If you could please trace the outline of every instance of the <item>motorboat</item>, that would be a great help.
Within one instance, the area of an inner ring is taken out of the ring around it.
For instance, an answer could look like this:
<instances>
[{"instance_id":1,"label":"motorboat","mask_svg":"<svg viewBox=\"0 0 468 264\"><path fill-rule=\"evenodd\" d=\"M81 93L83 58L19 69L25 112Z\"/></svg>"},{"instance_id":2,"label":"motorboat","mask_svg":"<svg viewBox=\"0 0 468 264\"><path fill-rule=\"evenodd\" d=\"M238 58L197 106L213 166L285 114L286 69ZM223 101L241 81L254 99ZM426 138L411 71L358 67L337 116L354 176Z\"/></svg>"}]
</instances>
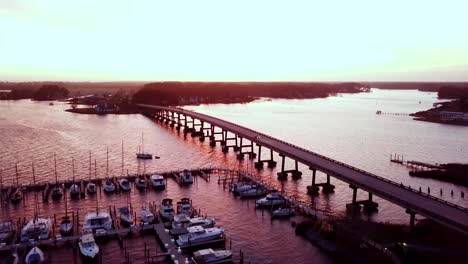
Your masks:
<instances>
[{"instance_id":1,"label":"motorboat","mask_svg":"<svg viewBox=\"0 0 468 264\"><path fill-rule=\"evenodd\" d=\"M60 200L63 195L63 191L60 185L58 184L57 183L53 189L52 188L51 196L53 200L56 200L54 201Z\"/></svg>"},{"instance_id":2,"label":"motorboat","mask_svg":"<svg viewBox=\"0 0 468 264\"><path fill-rule=\"evenodd\" d=\"M232 251L230 250L214 250L210 248L206 249L204 249L194 252L192 259L193 264L207 264L212 263L212 264L221 262L222 261L227 261L232 259Z\"/></svg>"},{"instance_id":3,"label":"motorboat","mask_svg":"<svg viewBox=\"0 0 468 264\"><path fill-rule=\"evenodd\" d=\"M216 240L222 238L224 235L224 228L222 227L204 228L200 226L195 226L191 227L187 228L188 233L183 235L180 235L176 242L178 246L182 246L190 244L194 244Z\"/></svg>"},{"instance_id":4,"label":"motorboat","mask_svg":"<svg viewBox=\"0 0 468 264\"><path fill-rule=\"evenodd\" d=\"M112 229L112 220L108 212L99 212L93 213L95 212L92 213L88 213L85 217L84 223L83 226L83 230L90 230L103 229L107 231L113 230Z\"/></svg>"},{"instance_id":5,"label":"motorboat","mask_svg":"<svg viewBox=\"0 0 468 264\"><path fill-rule=\"evenodd\" d=\"M145 191L147 188L147 182L144 176L141 176L137 178L135 185L137 189L141 191Z\"/></svg>"},{"instance_id":6,"label":"motorboat","mask_svg":"<svg viewBox=\"0 0 468 264\"><path fill-rule=\"evenodd\" d=\"M253 189L257 187L255 184L246 183L238 182L240 183L235 183L231 185L231 191L235 194L239 194L239 193Z\"/></svg>"},{"instance_id":7,"label":"motorboat","mask_svg":"<svg viewBox=\"0 0 468 264\"><path fill-rule=\"evenodd\" d=\"M79 197L80 193L80 188L78 184L74 183L73 183L70 188L70 194L71 198L75 199Z\"/></svg>"},{"instance_id":8,"label":"motorboat","mask_svg":"<svg viewBox=\"0 0 468 264\"><path fill-rule=\"evenodd\" d=\"M80 238L78 244L80 251L81 254L84 259L94 260L97 256L99 253L99 248L95 241L95 240L92 233L86 233L88 234L83 234Z\"/></svg>"},{"instance_id":9,"label":"motorboat","mask_svg":"<svg viewBox=\"0 0 468 264\"><path fill-rule=\"evenodd\" d=\"M40 218L36 218L32 220L31 220L22 228L20 236L20 241L22 242L26 242L30 240L31 239L36 240L34 239L44 240L50 238L51 228L51 223L50 219Z\"/></svg>"},{"instance_id":10,"label":"motorboat","mask_svg":"<svg viewBox=\"0 0 468 264\"><path fill-rule=\"evenodd\" d=\"M96 184L92 182L88 182L86 186L86 191L87 189L88 194L95 194L97 192L97 188Z\"/></svg>"},{"instance_id":11,"label":"motorboat","mask_svg":"<svg viewBox=\"0 0 468 264\"><path fill-rule=\"evenodd\" d=\"M104 192L107 193L111 193L115 192L116 188L113 182L109 179L108 178L105 182L104 187Z\"/></svg>"},{"instance_id":12,"label":"motorboat","mask_svg":"<svg viewBox=\"0 0 468 264\"><path fill-rule=\"evenodd\" d=\"M14 204L18 204L23 198L23 193L21 189L22 188L17 188L15 192L12 195L10 199L10 201Z\"/></svg>"},{"instance_id":13,"label":"motorboat","mask_svg":"<svg viewBox=\"0 0 468 264\"><path fill-rule=\"evenodd\" d=\"M157 190L160 190L165 189L166 183L164 177L161 175L153 175L150 177L151 181L152 187Z\"/></svg>"},{"instance_id":14,"label":"motorboat","mask_svg":"<svg viewBox=\"0 0 468 264\"><path fill-rule=\"evenodd\" d=\"M279 193L275 191L269 194L265 197L256 201L256 205L257 207L266 206L274 206L283 204L284 202L283 198L279 195Z\"/></svg>"},{"instance_id":15,"label":"motorboat","mask_svg":"<svg viewBox=\"0 0 468 264\"><path fill-rule=\"evenodd\" d=\"M239 196L242 198L249 198L262 196L266 194L266 192L265 188L251 188L253 189L246 190L239 193Z\"/></svg>"},{"instance_id":16,"label":"motorboat","mask_svg":"<svg viewBox=\"0 0 468 264\"><path fill-rule=\"evenodd\" d=\"M127 192L131 190L131 185L128 179L124 178L122 179L120 179L119 184L120 187L123 192Z\"/></svg>"},{"instance_id":17,"label":"motorboat","mask_svg":"<svg viewBox=\"0 0 468 264\"><path fill-rule=\"evenodd\" d=\"M171 235L180 235L188 233L187 228L195 226L200 226L204 228L209 228L213 227L217 223L216 222L215 218L209 217L205 218L203 217L199 217L189 218L183 214L179 214L174 217L174 221L172 223Z\"/></svg>"},{"instance_id":18,"label":"motorboat","mask_svg":"<svg viewBox=\"0 0 468 264\"><path fill-rule=\"evenodd\" d=\"M123 226L128 227L132 225L133 223L133 218L132 214L127 206L123 207L120 207L119 209L120 217L120 221Z\"/></svg>"},{"instance_id":19,"label":"motorboat","mask_svg":"<svg viewBox=\"0 0 468 264\"><path fill-rule=\"evenodd\" d=\"M172 199L166 198L164 200L163 198L162 204L160 208L159 213L161 216L162 220L171 221L174 216L175 216L175 212L173 208L172 201Z\"/></svg>"},{"instance_id":20,"label":"motorboat","mask_svg":"<svg viewBox=\"0 0 468 264\"><path fill-rule=\"evenodd\" d=\"M180 171L178 178L178 182L183 185L193 184L193 177L190 171L186 170L185 170L181 172Z\"/></svg>"},{"instance_id":21,"label":"motorboat","mask_svg":"<svg viewBox=\"0 0 468 264\"><path fill-rule=\"evenodd\" d=\"M146 207L142 207L140 212L140 216L141 220L144 224L151 224L155 222L156 218L154 214Z\"/></svg>"},{"instance_id":22,"label":"motorboat","mask_svg":"<svg viewBox=\"0 0 468 264\"><path fill-rule=\"evenodd\" d=\"M294 215L295 214L295 210L293 208L287 207L283 207L273 211L272 214L273 217L289 217Z\"/></svg>"},{"instance_id":23,"label":"motorboat","mask_svg":"<svg viewBox=\"0 0 468 264\"><path fill-rule=\"evenodd\" d=\"M187 216L188 217L192 217L194 212L189 198L182 198L180 202L177 203L177 214L183 214Z\"/></svg>"},{"instance_id":24,"label":"motorboat","mask_svg":"<svg viewBox=\"0 0 468 264\"><path fill-rule=\"evenodd\" d=\"M28 253L25 258L25 263L28 264L38 264L45 263L45 257L43 252L39 247L35 246L28 252Z\"/></svg>"},{"instance_id":25,"label":"motorboat","mask_svg":"<svg viewBox=\"0 0 468 264\"><path fill-rule=\"evenodd\" d=\"M65 237L66 236L71 236L73 233L73 223L70 219L70 217L66 216L64 217L63 217L61 222L60 225L60 234Z\"/></svg>"},{"instance_id":26,"label":"motorboat","mask_svg":"<svg viewBox=\"0 0 468 264\"><path fill-rule=\"evenodd\" d=\"M11 241L14 236L15 232L16 234L15 226L11 221L8 221L0 223L0 243L6 243Z\"/></svg>"}]
</instances>

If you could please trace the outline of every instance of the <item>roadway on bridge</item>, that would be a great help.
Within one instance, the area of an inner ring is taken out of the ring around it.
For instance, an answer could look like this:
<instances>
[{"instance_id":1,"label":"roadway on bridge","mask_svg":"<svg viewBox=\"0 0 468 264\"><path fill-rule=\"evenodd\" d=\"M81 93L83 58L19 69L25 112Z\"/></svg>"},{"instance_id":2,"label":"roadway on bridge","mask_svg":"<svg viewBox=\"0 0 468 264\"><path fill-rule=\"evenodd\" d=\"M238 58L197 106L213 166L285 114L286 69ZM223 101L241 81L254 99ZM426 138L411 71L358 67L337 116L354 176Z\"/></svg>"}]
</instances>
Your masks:
<instances>
[{"instance_id":1,"label":"roadway on bridge","mask_svg":"<svg viewBox=\"0 0 468 264\"><path fill-rule=\"evenodd\" d=\"M164 110L178 113L192 117L211 124L254 142L259 145L269 148L276 152L298 161L308 166L328 174L380 197L428 218L447 226L462 232L468 235L468 209L460 207L428 195L423 194L416 191L405 188L394 182L321 155L253 130L221 119L187 110L179 108L174 108L154 106L150 105L138 104L139 107L156 110Z\"/></svg>"}]
</instances>

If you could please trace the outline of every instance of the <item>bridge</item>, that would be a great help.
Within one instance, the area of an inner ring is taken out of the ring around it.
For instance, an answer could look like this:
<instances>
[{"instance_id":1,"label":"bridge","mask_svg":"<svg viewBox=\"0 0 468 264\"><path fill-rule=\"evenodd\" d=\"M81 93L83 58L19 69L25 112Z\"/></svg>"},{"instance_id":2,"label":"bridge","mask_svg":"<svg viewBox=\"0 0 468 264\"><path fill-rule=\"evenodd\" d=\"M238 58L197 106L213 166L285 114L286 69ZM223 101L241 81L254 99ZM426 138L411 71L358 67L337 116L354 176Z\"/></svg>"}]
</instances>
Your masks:
<instances>
[{"instance_id":1,"label":"bridge","mask_svg":"<svg viewBox=\"0 0 468 264\"><path fill-rule=\"evenodd\" d=\"M349 184L353 191L353 199L348 208L360 208L361 203L366 209L374 209L378 206L372 199L372 195L376 195L390 202L405 208L410 217L410 226L414 227L415 213L468 235L468 209L410 188L371 173L330 158L251 129L211 116L179 108L166 107L141 104L137 104L143 114L151 118L157 118L179 129L183 128L184 133L189 133L193 136L200 136L200 141L204 141L205 137L209 137L211 146L215 146L218 141L226 152L231 147L240 153L236 156L241 160L246 154L251 158L259 157L255 164L257 168L262 168L263 162L267 162L269 166L277 165L273 160L273 151L278 153L282 158L282 167L278 177L287 177L288 172L299 178L302 173L297 170L297 163L299 162L309 167L313 171L312 185L307 187L311 194L316 193L321 185L324 191L332 191L334 186L330 184L330 176L334 177ZM369 192L369 199L364 201L356 201L357 188ZM284 171L285 157L295 160L296 170ZM327 183L315 184L316 173L317 170L327 174ZM270 152L270 160L261 160L261 147L269 148ZM258 155L253 151L254 143L258 146ZM228 144L234 140L233 146ZM229 133L233 136L228 137ZM248 143L244 145L247 139Z\"/></svg>"}]
</instances>

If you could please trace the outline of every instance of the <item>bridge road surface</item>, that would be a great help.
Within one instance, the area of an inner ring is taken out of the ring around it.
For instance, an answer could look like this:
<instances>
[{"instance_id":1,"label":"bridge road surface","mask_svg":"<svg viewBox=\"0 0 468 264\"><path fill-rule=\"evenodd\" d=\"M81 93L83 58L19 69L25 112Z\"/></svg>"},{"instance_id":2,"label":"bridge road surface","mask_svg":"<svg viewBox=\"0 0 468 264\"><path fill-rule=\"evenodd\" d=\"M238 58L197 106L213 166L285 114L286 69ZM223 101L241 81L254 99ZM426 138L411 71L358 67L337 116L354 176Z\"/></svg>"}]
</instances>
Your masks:
<instances>
[{"instance_id":1,"label":"bridge road surface","mask_svg":"<svg viewBox=\"0 0 468 264\"><path fill-rule=\"evenodd\" d=\"M363 190L371 193L420 215L468 235L468 209L459 206L429 195L418 192L386 179L362 170L332 159L302 148L245 127L214 117L179 108L165 107L141 104L136 104L141 108L146 109L170 111L190 116L236 134L257 144L272 149L272 150L304 164L310 167L326 173Z\"/></svg>"}]
</instances>

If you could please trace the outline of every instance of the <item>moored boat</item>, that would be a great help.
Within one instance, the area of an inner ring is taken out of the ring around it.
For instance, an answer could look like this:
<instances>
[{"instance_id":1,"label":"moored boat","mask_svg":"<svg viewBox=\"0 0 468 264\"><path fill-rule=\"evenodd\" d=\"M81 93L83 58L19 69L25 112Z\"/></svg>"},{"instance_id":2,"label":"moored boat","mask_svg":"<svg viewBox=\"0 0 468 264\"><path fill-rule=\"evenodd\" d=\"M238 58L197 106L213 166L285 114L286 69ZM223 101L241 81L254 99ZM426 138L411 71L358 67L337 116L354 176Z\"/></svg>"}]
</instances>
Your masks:
<instances>
[{"instance_id":1,"label":"moored boat","mask_svg":"<svg viewBox=\"0 0 468 264\"><path fill-rule=\"evenodd\" d=\"M177 214L183 214L187 216L188 217L192 217L194 213L193 211L193 207L192 206L189 198L182 198L180 202L177 202Z\"/></svg>"},{"instance_id":2,"label":"moored boat","mask_svg":"<svg viewBox=\"0 0 468 264\"><path fill-rule=\"evenodd\" d=\"M253 189L257 187L255 184L253 184L242 182L238 182L240 183L233 183L230 190L235 194L239 194L239 193Z\"/></svg>"},{"instance_id":3,"label":"moored boat","mask_svg":"<svg viewBox=\"0 0 468 264\"><path fill-rule=\"evenodd\" d=\"M92 213L88 213L85 217L84 223L83 226L83 230L90 230L103 229L107 231L113 230L112 229L112 220L108 212L92 212Z\"/></svg>"},{"instance_id":4,"label":"moored boat","mask_svg":"<svg viewBox=\"0 0 468 264\"><path fill-rule=\"evenodd\" d=\"M242 198L250 198L262 196L266 194L266 189L264 188L260 188L256 187L254 188L240 192L239 195Z\"/></svg>"},{"instance_id":5,"label":"moored boat","mask_svg":"<svg viewBox=\"0 0 468 264\"><path fill-rule=\"evenodd\" d=\"M23 198L23 190L22 192L21 188L17 188L15 192L12 195L10 199L11 203L16 204L20 203Z\"/></svg>"},{"instance_id":6,"label":"moored boat","mask_svg":"<svg viewBox=\"0 0 468 264\"><path fill-rule=\"evenodd\" d=\"M95 194L97 192L97 188L96 184L95 184L92 182L88 182L86 186L86 191L87 189L88 194Z\"/></svg>"},{"instance_id":7,"label":"moored boat","mask_svg":"<svg viewBox=\"0 0 468 264\"><path fill-rule=\"evenodd\" d=\"M75 199L79 197L80 193L80 188L78 184L74 183L73 183L70 188L70 194L71 198Z\"/></svg>"},{"instance_id":8,"label":"moored boat","mask_svg":"<svg viewBox=\"0 0 468 264\"><path fill-rule=\"evenodd\" d=\"M123 192L127 192L131 190L131 185L128 179L124 178L122 179L120 179L119 184L120 187Z\"/></svg>"},{"instance_id":9,"label":"moored boat","mask_svg":"<svg viewBox=\"0 0 468 264\"><path fill-rule=\"evenodd\" d=\"M108 178L105 182L104 187L104 192L107 193L111 193L115 192L116 188L113 182L109 179Z\"/></svg>"},{"instance_id":10,"label":"moored boat","mask_svg":"<svg viewBox=\"0 0 468 264\"><path fill-rule=\"evenodd\" d=\"M50 238L51 227L51 223L50 219L42 218L36 218L32 220L31 220L22 228L20 236L20 241L22 242L26 242L30 240L31 239L36 240L34 239L44 240Z\"/></svg>"},{"instance_id":11,"label":"moored boat","mask_svg":"<svg viewBox=\"0 0 468 264\"><path fill-rule=\"evenodd\" d=\"M25 263L28 264L38 264L45 263L45 257L43 252L39 247L35 246L28 252L28 253L25 258Z\"/></svg>"},{"instance_id":12,"label":"moored boat","mask_svg":"<svg viewBox=\"0 0 468 264\"><path fill-rule=\"evenodd\" d=\"M85 260L87 259L92 260L96 259L98 254L99 254L99 248L95 241L95 240L92 233L86 233L88 234L83 234L80 238L78 243L81 255Z\"/></svg>"},{"instance_id":13,"label":"moored boat","mask_svg":"<svg viewBox=\"0 0 468 264\"><path fill-rule=\"evenodd\" d=\"M152 187L157 190L161 190L165 189L166 183L164 177L161 175L153 175L150 177L151 181Z\"/></svg>"},{"instance_id":14,"label":"moored boat","mask_svg":"<svg viewBox=\"0 0 468 264\"><path fill-rule=\"evenodd\" d=\"M273 191L265 197L256 201L256 205L257 207L268 206L273 206L280 205L284 203L284 200L277 191Z\"/></svg>"},{"instance_id":15,"label":"moored boat","mask_svg":"<svg viewBox=\"0 0 468 264\"><path fill-rule=\"evenodd\" d=\"M289 217L294 215L295 213L294 209L289 207L283 207L276 210L272 211L272 216L275 217Z\"/></svg>"},{"instance_id":16,"label":"moored boat","mask_svg":"<svg viewBox=\"0 0 468 264\"><path fill-rule=\"evenodd\" d=\"M140 216L141 220L144 224L151 224L155 222L156 218L154 214L146 207L142 207L140 212Z\"/></svg>"},{"instance_id":17,"label":"moored boat","mask_svg":"<svg viewBox=\"0 0 468 264\"><path fill-rule=\"evenodd\" d=\"M148 153L144 152L144 143L143 134L142 132L141 142L141 146L140 144L139 149L137 153L136 152L137 159L152 159L153 157L154 156L150 153Z\"/></svg>"},{"instance_id":18,"label":"moored boat","mask_svg":"<svg viewBox=\"0 0 468 264\"><path fill-rule=\"evenodd\" d=\"M135 185L137 189L141 191L145 191L147 188L147 182L144 176L139 176L136 181Z\"/></svg>"},{"instance_id":19,"label":"moored boat","mask_svg":"<svg viewBox=\"0 0 468 264\"><path fill-rule=\"evenodd\" d=\"M68 216L66 216L62 218L62 220L60 224L60 234L63 236L71 236L73 233L73 223Z\"/></svg>"},{"instance_id":20,"label":"moored boat","mask_svg":"<svg viewBox=\"0 0 468 264\"><path fill-rule=\"evenodd\" d=\"M177 178L179 183L183 185L193 184L193 177L191 172L187 170L183 170L183 171L179 173L178 178Z\"/></svg>"},{"instance_id":21,"label":"moored boat","mask_svg":"<svg viewBox=\"0 0 468 264\"><path fill-rule=\"evenodd\" d=\"M200 226L193 226L195 227L191 227L187 228L188 233L180 236L179 237L176 242L178 246L183 246L191 244L195 244L205 242L207 242L218 239L223 238L224 234L224 228L222 227L204 228Z\"/></svg>"},{"instance_id":22,"label":"moored boat","mask_svg":"<svg viewBox=\"0 0 468 264\"><path fill-rule=\"evenodd\" d=\"M192 259L193 264L213 264L222 262L224 263L229 260L232 260L232 251L230 250L214 250L210 248L206 249L204 249L194 252Z\"/></svg>"},{"instance_id":23,"label":"moored boat","mask_svg":"<svg viewBox=\"0 0 468 264\"><path fill-rule=\"evenodd\" d=\"M120 221L123 226L128 227L132 225L133 223L133 218L132 214L127 206L125 206L119 208L120 217Z\"/></svg>"},{"instance_id":24,"label":"moored boat","mask_svg":"<svg viewBox=\"0 0 468 264\"><path fill-rule=\"evenodd\" d=\"M175 216L175 212L172 203L172 199L167 198L163 199L163 200L159 210L159 213L162 219L163 220L167 221L171 221L174 216Z\"/></svg>"},{"instance_id":25,"label":"moored boat","mask_svg":"<svg viewBox=\"0 0 468 264\"><path fill-rule=\"evenodd\" d=\"M195 226L200 226L204 228L209 228L213 227L217 223L216 222L215 218L210 217L204 218L205 217L200 217L188 218L187 216L183 215L176 215L172 224L171 234L174 235L179 235L186 234L188 233L187 228Z\"/></svg>"},{"instance_id":26,"label":"moored boat","mask_svg":"<svg viewBox=\"0 0 468 264\"><path fill-rule=\"evenodd\" d=\"M0 243L7 243L11 241L16 233L15 226L11 221L0 222Z\"/></svg>"}]
</instances>

